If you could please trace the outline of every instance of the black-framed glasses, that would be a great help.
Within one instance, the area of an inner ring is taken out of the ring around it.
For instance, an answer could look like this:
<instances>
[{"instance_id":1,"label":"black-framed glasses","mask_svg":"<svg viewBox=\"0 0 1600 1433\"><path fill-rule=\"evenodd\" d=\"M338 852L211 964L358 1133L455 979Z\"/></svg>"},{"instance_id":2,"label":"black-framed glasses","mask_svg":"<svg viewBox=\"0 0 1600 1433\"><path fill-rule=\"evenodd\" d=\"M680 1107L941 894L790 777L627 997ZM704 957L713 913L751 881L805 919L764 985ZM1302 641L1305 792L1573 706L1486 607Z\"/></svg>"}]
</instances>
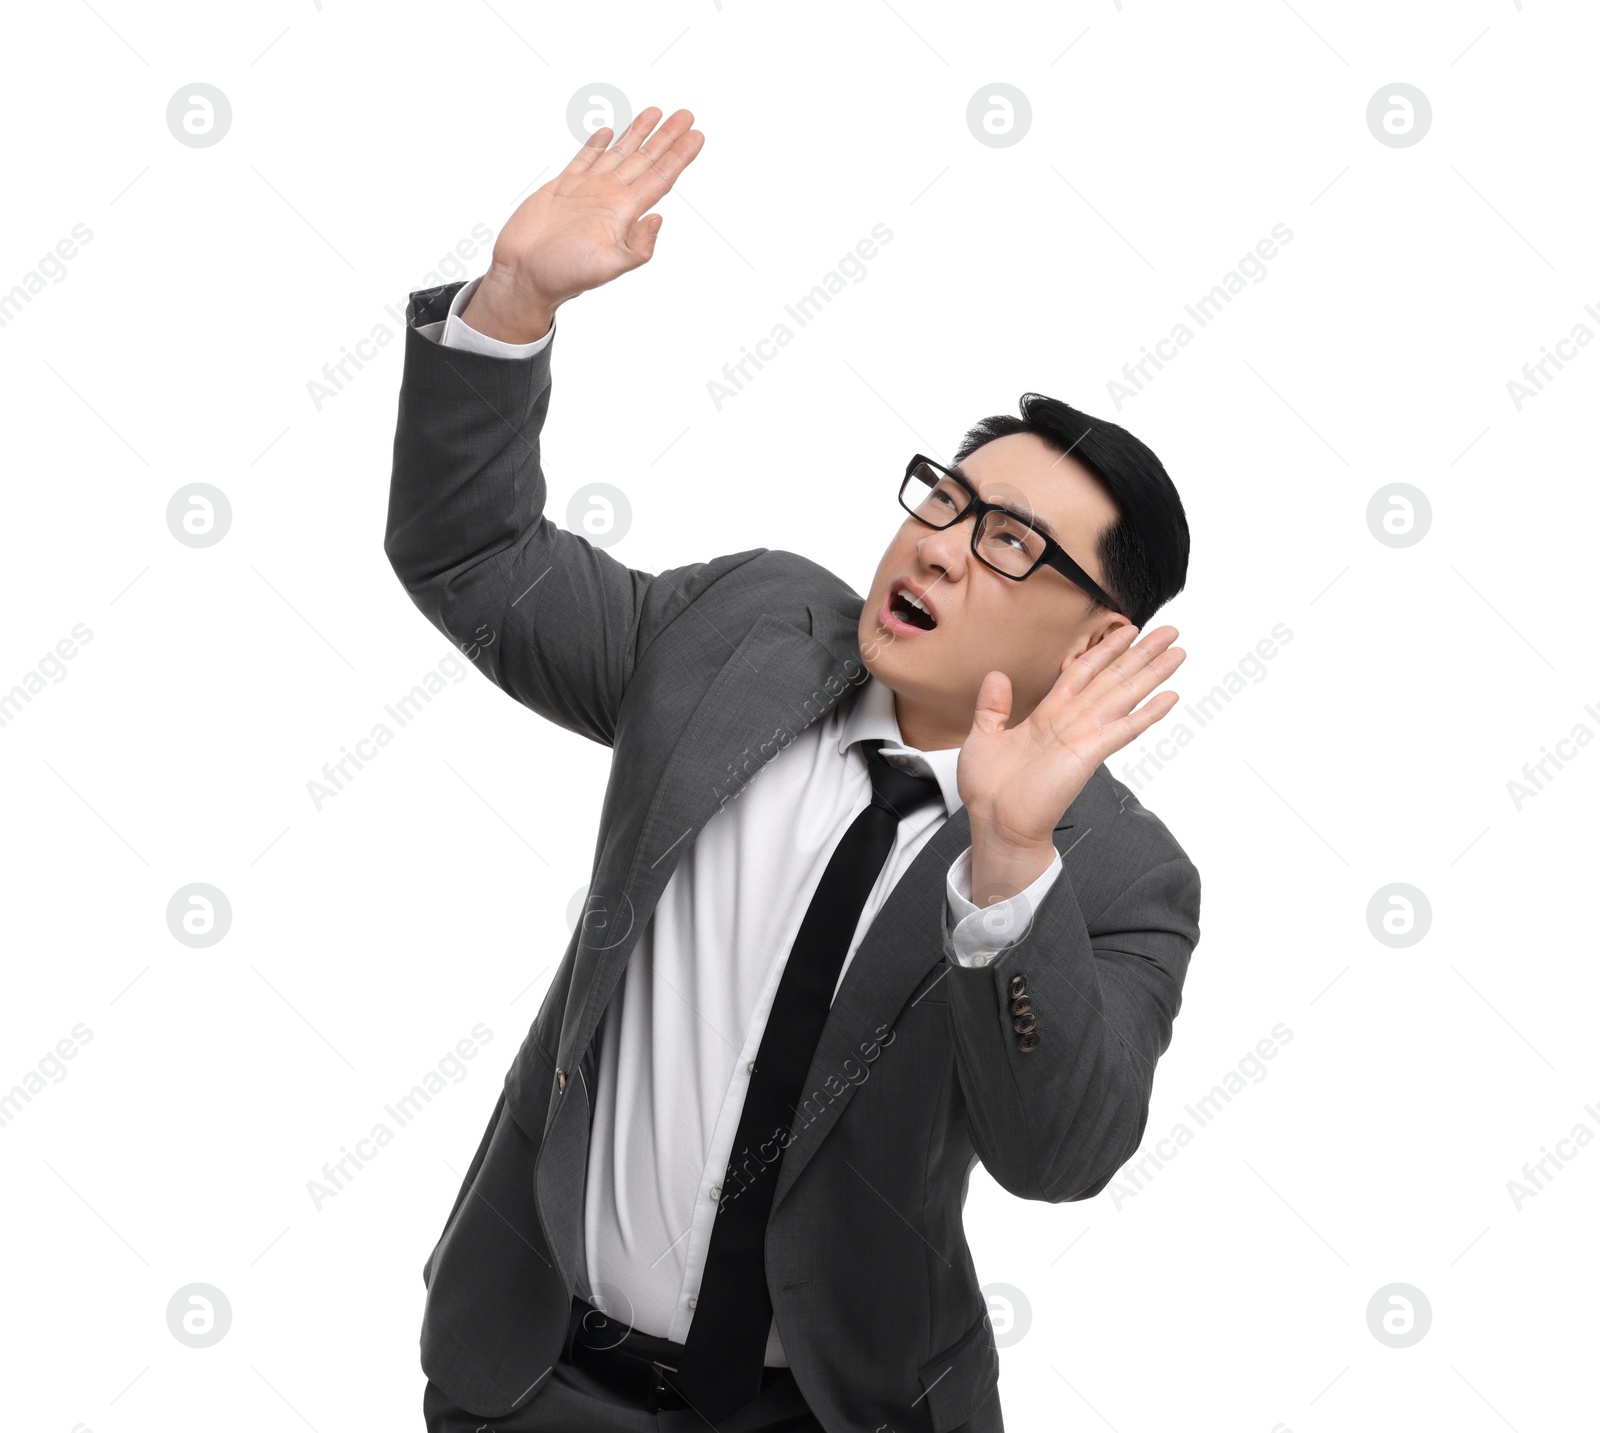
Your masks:
<instances>
[{"instance_id":1,"label":"black-framed glasses","mask_svg":"<svg viewBox=\"0 0 1600 1433\"><path fill-rule=\"evenodd\" d=\"M989 568L1013 580L1022 581L1046 563L1102 605L1124 616L1121 608L1055 540L1032 525L1024 515L1012 509L982 500L962 476L918 453L909 461L899 494L900 505L922 524L940 530L975 515L971 546L973 554Z\"/></svg>"}]
</instances>

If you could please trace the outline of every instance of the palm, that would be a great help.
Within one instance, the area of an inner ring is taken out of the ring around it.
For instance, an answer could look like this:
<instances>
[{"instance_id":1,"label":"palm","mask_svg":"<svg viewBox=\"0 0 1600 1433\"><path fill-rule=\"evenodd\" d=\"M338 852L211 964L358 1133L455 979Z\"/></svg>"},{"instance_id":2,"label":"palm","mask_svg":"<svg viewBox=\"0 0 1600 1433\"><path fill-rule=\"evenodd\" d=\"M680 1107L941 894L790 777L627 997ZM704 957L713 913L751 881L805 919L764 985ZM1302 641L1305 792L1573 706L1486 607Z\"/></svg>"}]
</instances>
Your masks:
<instances>
[{"instance_id":1,"label":"palm","mask_svg":"<svg viewBox=\"0 0 1600 1433\"><path fill-rule=\"evenodd\" d=\"M1136 646L1130 643L1136 631L1129 625L1064 664L1052 688L1027 717L1008 729L1012 686L1004 673L989 672L980 689L973 727L962 747L958 768L958 789L975 825L1000 840L1020 846L1043 844L1099 764L1169 712L1179 699L1175 692L1162 692L1140 708L1138 704L1174 673L1187 654L1169 645L1178 636L1175 627L1161 627Z\"/></svg>"},{"instance_id":2,"label":"palm","mask_svg":"<svg viewBox=\"0 0 1600 1433\"><path fill-rule=\"evenodd\" d=\"M556 295L576 294L611 280L638 262L629 245L630 232L636 223L627 186L608 175L586 175L570 180L565 174L531 195L511 218L501 235L511 252L525 252L538 241L539 279ZM497 242L495 258L500 259L500 246Z\"/></svg>"},{"instance_id":3,"label":"palm","mask_svg":"<svg viewBox=\"0 0 1600 1433\"><path fill-rule=\"evenodd\" d=\"M554 305L601 285L646 262L652 255L662 216L646 212L666 194L703 145L703 135L691 129L692 114L681 109L651 135L661 111L653 108L643 111L615 143L607 147L610 130L598 129L561 173L530 195L506 223L494 245L493 264L516 285Z\"/></svg>"}]
</instances>

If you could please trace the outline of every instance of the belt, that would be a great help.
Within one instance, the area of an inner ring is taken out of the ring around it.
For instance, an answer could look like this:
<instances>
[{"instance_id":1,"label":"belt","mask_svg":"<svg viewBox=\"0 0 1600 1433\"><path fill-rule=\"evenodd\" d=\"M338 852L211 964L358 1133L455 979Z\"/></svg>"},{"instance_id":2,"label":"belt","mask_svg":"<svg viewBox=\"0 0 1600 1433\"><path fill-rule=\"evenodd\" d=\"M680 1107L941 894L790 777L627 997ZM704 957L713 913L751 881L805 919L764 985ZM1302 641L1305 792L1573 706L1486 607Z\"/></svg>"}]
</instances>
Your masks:
<instances>
[{"instance_id":1,"label":"belt","mask_svg":"<svg viewBox=\"0 0 1600 1433\"><path fill-rule=\"evenodd\" d=\"M614 1393L650 1413L685 1409L691 1406L676 1389L677 1377L685 1351L683 1345L641 1332L605 1314L580 1297L572 1297L568 1334L562 1357L571 1366L585 1371ZM787 1368L768 1366L763 1373L762 1388L788 1373Z\"/></svg>"}]
</instances>

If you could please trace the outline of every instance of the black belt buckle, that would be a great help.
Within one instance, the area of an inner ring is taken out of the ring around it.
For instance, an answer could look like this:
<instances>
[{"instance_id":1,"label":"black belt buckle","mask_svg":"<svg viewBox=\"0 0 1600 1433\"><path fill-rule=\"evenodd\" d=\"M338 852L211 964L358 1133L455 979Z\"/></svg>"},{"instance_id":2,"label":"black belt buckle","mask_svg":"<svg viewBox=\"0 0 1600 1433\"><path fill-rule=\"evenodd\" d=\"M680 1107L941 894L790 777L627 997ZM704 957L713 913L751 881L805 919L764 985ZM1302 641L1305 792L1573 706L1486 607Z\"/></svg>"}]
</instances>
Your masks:
<instances>
[{"instance_id":1,"label":"black belt buckle","mask_svg":"<svg viewBox=\"0 0 1600 1433\"><path fill-rule=\"evenodd\" d=\"M654 1382L647 1395L645 1411L655 1415L663 1410L663 1395L670 1391L676 1394L676 1389L671 1389L664 1376L668 1373L676 1374L678 1369L659 1360L651 1360L651 1367L655 1376ZM675 1401L673 1407L679 1406Z\"/></svg>"},{"instance_id":2,"label":"black belt buckle","mask_svg":"<svg viewBox=\"0 0 1600 1433\"><path fill-rule=\"evenodd\" d=\"M679 1373L678 1364L667 1360L681 1359L681 1349L666 1340L641 1334L622 1321L611 1318L580 1297L573 1296L567 1341L562 1357L568 1363L584 1369L630 1403L652 1414L688 1408L689 1404L667 1377Z\"/></svg>"}]
</instances>

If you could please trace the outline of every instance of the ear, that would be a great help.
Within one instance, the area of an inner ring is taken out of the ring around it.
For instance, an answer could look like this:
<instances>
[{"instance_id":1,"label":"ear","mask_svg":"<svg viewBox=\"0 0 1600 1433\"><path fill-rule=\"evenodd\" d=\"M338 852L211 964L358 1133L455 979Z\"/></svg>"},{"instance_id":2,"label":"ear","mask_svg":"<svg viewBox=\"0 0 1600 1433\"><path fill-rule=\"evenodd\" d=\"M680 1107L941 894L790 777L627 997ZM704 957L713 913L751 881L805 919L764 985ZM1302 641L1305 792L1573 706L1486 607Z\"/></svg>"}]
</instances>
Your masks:
<instances>
[{"instance_id":1,"label":"ear","mask_svg":"<svg viewBox=\"0 0 1600 1433\"><path fill-rule=\"evenodd\" d=\"M1104 612L1096 622L1093 630L1087 641L1084 642L1082 650L1087 650L1119 632L1122 627L1134 627L1128 619L1117 613Z\"/></svg>"}]
</instances>

